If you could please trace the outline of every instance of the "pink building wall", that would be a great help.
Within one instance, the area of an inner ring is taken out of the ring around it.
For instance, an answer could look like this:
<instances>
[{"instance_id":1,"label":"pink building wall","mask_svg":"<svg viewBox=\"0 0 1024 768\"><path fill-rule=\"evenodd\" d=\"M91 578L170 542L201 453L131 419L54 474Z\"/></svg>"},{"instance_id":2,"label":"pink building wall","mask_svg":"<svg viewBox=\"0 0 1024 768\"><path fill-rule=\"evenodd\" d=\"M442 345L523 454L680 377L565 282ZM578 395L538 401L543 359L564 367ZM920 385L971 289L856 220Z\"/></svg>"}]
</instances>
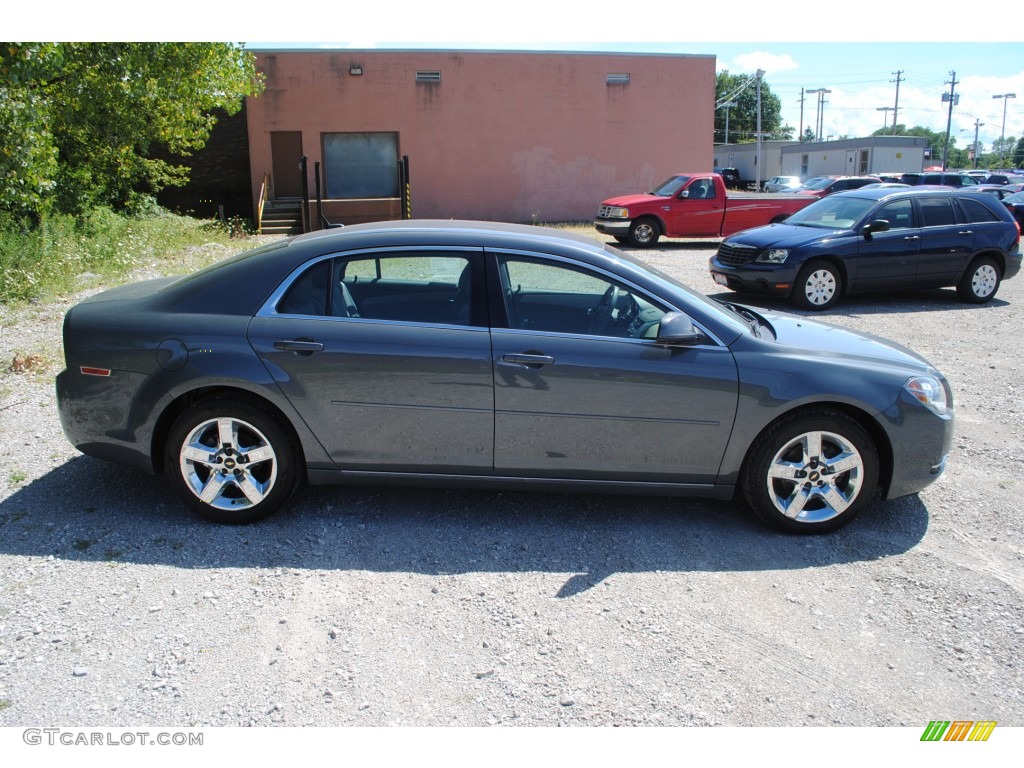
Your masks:
<instances>
[{"instance_id":1,"label":"pink building wall","mask_svg":"<svg viewBox=\"0 0 1024 768\"><path fill-rule=\"evenodd\" d=\"M266 91L247 103L253 197L255 203L265 173L272 170L270 131L301 131L312 190L314 161L323 162L320 136L325 132L398 132L400 154L409 155L413 217L552 222L592 219L601 200L612 195L644 191L676 171L711 171L715 84L714 56L432 51L294 51L257 53L258 67L266 74ZM439 83L416 83L416 71L440 71ZM607 84L607 74L629 74L629 84ZM360 77L349 73L354 65L363 68Z\"/></svg>"}]
</instances>

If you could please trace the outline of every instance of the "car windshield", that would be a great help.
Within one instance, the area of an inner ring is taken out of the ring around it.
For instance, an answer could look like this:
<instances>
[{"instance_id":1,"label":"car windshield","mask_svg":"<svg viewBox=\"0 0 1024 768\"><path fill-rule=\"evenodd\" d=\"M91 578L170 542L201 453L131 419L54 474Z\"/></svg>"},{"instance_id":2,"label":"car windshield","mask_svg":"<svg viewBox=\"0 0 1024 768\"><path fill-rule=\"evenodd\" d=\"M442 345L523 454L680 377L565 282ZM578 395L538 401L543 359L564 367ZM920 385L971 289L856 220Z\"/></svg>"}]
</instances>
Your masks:
<instances>
[{"instance_id":1,"label":"car windshield","mask_svg":"<svg viewBox=\"0 0 1024 768\"><path fill-rule=\"evenodd\" d=\"M689 176L673 176L668 179L653 189L650 193L658 196L669 197L673 196L686 185L690 178Z\"/></svg>"},{"instance_id":2,"label":"car windshield","mask_svg":"<svg viewBox=\"0 0 1024 768\"><path fill-rule=\"evenodd\" d=\"M1018 204L1024 203L1024 191L1020 191L1007 196L1003 198L1003 202Z\"/></svg>"},{"instance_id":3,"label":"car windshield","mask_svg":"<svg viewBox=\"0 0 1024 768\"><path fill-rule=\"evenodd\" d=\"M830 229L848 229L875 205L877 201L870 199L849 196L845 194L841 196L829 196L818 201L795 213L787 219L785 223L794 225Z\"/></svg>"}]
</instances>

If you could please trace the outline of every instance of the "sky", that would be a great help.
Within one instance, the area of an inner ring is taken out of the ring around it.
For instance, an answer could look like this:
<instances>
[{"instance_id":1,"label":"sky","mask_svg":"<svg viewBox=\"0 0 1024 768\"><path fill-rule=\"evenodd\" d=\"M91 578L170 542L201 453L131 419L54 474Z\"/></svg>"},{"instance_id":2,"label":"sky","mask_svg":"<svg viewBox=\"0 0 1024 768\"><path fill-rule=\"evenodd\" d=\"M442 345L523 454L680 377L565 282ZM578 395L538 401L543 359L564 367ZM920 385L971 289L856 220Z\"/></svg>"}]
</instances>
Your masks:
<instances>
[{"instance_id":1,"label":"sky","mask_svg":"<svg viewBox=\"0 0 1024 768\"><path fill-rule=\"evenodd\" d=\"M749 0L731 0L718 6L683 0L646 0L630 3L601 0L517 0L513 3L486 3L457 0L390 0L386 3L357 3L350 0L305 0L299 13L252 14L198 0L177 0L174 13L162 14L159 28L140 16L135 0L105 0L103 15L87 4L76 4L50 19L19 6L4 23L13 39L148 40L242 40L251 48L544 50L715 55L717 68L736 74L765 70L764 81L781 101L784 122L799 130L801 123L801 89L827 88L822 118L824 136L865 136L889 123L897 106L900 123L944 132L949 112L942 98L955 74L959 103L952 108L951 134L960 148L973 143L976 125L983 150L1003 133L1003 109L1005 104L1005 136L1024 135L1024 28L1015 23L1004 33L990 11L972 22L964 6L942 8L881 0L858 0L855 8ZM816 122L817 94L805 97L802 125ZM897 71L901 81L897 103L895 81ZM1014 92L1019 99L992 98Z\"/></svg>"}]
</instances>

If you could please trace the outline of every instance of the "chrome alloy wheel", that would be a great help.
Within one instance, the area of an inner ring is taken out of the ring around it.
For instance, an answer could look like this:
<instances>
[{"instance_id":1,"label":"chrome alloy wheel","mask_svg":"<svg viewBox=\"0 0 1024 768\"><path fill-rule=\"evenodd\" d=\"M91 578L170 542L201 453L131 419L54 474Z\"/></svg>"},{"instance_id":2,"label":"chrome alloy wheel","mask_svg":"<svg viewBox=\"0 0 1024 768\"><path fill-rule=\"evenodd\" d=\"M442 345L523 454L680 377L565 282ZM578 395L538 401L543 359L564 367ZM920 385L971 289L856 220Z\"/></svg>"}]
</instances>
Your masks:
<instances>
[{"instance_id":1,"label":"chrome alloy wheel","mask_svg":"<svg viewBox=\"0 0 1024 768\"><path fill-rule=\"evenodd\" d=\"M264 434L247 422L232 417L219 417L206 420L196 426L182 444L179 454L179 469L186 484L200 502L222 510L240 510L258 505L271 492L277 479L277 457L271 443Z\"/></svg>"},{"instance_id":2,"label":"chrome alloy wheel","mask_svg":"<svg viewBox=\"0 0 1024 768\"><path fill-rule=\"evenodd\" d=\"M809 274L803 285L803 290L807 300L811 305L820 306L828 304L835 296L838 287L834 273L827 269L817 269Z\"/></svg>"},{"instance_id":3,"label":"chrome alloy wheel","mask_svg":"<svg viewBox=\"0 0 1024 768\"><path fill-rule=\"evenodd\" d=\"M831 432L811 431L795 437L777 452L770 463L766 480L769 498L776 509L788 518L800 523L815 523L829 520L843 513L854 503L862 489L865 471L863 459L854 445L842 436Z\"/></svg>"},{"instance_id":4,"label":"chrome alloy wheel","mask_svg":"<svg viewBox=\"0 0 1024 768\"><path fill-rule=\"evenodd\" d=\"M981 263L973 274L971 280L971 285L973 293L980 299L988 298L996 289L998 285L999 277L995 267L987 263Z\"/></svg>"}]
</instances>

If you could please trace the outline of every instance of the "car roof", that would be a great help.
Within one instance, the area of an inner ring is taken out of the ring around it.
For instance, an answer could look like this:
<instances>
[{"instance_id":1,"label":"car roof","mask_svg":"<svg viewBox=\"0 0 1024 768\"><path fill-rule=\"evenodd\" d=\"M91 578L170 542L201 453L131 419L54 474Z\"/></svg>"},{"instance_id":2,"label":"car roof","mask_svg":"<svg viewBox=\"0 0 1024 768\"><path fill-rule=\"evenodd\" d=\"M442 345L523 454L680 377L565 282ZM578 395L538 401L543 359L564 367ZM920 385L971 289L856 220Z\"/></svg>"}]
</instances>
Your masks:
<instances>
[{"instance_id":1,"label":"car roof","mask_svg":"<svg viewBox=\"0 0 1024 768\"><path fill-rule=\"evenodd\" d=\"M170 307L196 310L204 306L217 306L222 314L251 314L286 276L310 260L330 254L394 248L433 248L510 249L525 252L533 251L571 258L594 267L629 273L642 284L649 284L656 271L639 260L586 236L539 226L477 221L443 220L398 220L367 223L317 231L273 242L230 258L168 284L154 300ZM231 285L233 289L225 294L223 285Z\"/></svg>"},{"instance_id":2,"label":"car roof","mask_svg":"<svg viewBox=\"0 0 1024 768\"><path fill-rule=\"evenodd\" d=\"M956 188L937 185L920 185L918 186L903 186L898 188L888 187L865 187L855 190L851 190L839 193L836 195L854 196L879 200L885 198L910 197L949 196L979 195L973 187L967 188Z\"/></svg>"}]
</instances>

